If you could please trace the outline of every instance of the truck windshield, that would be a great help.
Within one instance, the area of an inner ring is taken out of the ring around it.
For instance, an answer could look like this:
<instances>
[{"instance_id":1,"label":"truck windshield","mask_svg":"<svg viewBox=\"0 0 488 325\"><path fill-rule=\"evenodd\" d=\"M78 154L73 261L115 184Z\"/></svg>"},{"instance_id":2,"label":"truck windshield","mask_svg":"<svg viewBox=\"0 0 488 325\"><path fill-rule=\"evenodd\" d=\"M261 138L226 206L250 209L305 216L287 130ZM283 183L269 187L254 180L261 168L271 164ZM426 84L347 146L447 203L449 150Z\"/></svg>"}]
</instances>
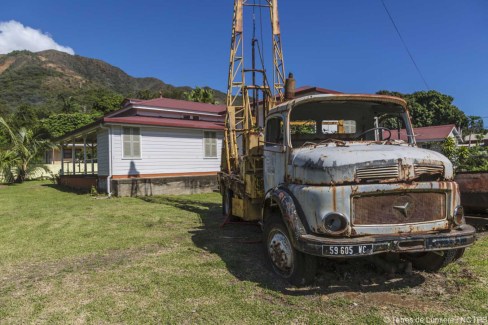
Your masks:
<instances>
[{"instance_id":1,"label":"truck windshield","mask_svg":"<svg viewBox=\"0 0 488 325\"><path fill-rule=\"evenodd\" d=\"M309 102L295 106L290 114L290 136L292 147L299 147L305 144L315 144L334 140L347 141L394 143L413 143L412 130L405 110L402 106L392 103L383 103L359 101L331 101L324 100L316 102Z\"/></svg>"}]
</instances>

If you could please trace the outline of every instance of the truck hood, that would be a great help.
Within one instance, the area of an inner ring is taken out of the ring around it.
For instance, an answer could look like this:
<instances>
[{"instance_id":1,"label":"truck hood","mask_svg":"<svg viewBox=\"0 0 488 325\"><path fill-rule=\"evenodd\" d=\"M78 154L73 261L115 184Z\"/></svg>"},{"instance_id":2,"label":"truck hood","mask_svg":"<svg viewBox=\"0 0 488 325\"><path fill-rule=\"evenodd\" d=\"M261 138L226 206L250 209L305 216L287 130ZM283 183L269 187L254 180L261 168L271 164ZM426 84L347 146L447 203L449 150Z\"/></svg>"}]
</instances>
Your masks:
<instances>
[{"instance_id":1,"label":"truck hood","mask_svg":"<svg viewBox=\"0 0 488 325\"><path fill-rule=\"evenodd\" d=\"M377 182L387 183L391 182L408 181L427 177L448 180L453 179L453 170L451 162L444 156L438 152L405 145L388 145L371 143L367 144L349 144L345 146L337 146L333 144L317 146L309 146L292 150L290 158L291 166L289 173L290 180L294 183L313 185L327 185L348 183Z\"/></svg>"}]
</instances>

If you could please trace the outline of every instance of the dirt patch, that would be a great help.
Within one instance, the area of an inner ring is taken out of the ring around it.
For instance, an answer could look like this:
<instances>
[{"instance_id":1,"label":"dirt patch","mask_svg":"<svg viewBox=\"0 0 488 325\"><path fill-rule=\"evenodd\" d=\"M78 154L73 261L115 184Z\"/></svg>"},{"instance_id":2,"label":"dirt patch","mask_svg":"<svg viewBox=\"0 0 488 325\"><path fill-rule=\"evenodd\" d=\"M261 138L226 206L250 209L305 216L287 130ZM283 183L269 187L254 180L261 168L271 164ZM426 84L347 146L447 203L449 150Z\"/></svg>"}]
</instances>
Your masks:
<instances>
[{"instance_id":1,"label":"dirt patch","mask_svg":"<svg viewBox=\"0 0 488 325\"><path fill-rule=\"evenodd\" d=\"M115 265L127 264L151 255L158 255L171 250L171 247L165 247L157 245L149 245L141 248L122 250L116 250L103 254L92 254L74 259L65 259L40 263L20 264L11 267L7 270L3 270L0 279L0 291L5 290L10 287L14 286L19 287L26 283L39 282L46 279L55 277L61 274L75 272L83 274L91 271L109 268Z\"/></svg>"},{"instance_id":2,"label":"dirt patch","mask_svg":"<svg viewBox=\"0 0 488 325\"><path fill-rule=\"evenodd\" d=\"M9 68L15 61L15 59L13 58L9 58L5 60L3 64L0 64L0 74L1 74Z\"/></svg>"}]
</instances>

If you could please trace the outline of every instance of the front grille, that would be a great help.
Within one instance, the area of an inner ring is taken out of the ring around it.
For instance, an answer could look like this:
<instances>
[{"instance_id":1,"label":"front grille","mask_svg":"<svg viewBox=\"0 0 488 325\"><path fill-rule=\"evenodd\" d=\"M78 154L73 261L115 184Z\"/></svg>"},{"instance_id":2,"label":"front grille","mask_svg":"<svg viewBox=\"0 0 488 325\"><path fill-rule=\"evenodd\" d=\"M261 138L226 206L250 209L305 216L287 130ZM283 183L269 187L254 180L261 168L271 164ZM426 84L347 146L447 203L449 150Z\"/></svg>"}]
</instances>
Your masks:
<instances>
[{"instance_id":1,"label":"front grille","mask_svg":"<svg viewBox=\"0 0 488 325\"><path fill-rule=\"evenodd\" d=\"M399 169L398 165L390 165L388 166L374 167L358 168L356 171L356 178L361 180L374 179L384 179L399 178Z\"/></svg>"},{"instance_id":2,"label":"front grille","mask_svg":"<svg viewBox=\"0 0 488 325\"><path fill-rule=\"evenodd\" d=\"M407 193L396 193L376 195L359 196L353 197L352 201L353 209L353 225L359 225L384 224L400 224L441 220L446 218L446 194L439 192L409 192Z\"/></svg>"},{"instance_id":3,"label":"front grille","mask_svg":"<svg viewBox=\"0 0 488 325\"><path fill-rule=\"evenodd\" d=\"M444 168L443 166L429 165L414 165L414 170L416 178L417 177L422 175L425 174L433 175L434 174L441 174L441 176L444 172Z\"/></svg>"}]
</instances>

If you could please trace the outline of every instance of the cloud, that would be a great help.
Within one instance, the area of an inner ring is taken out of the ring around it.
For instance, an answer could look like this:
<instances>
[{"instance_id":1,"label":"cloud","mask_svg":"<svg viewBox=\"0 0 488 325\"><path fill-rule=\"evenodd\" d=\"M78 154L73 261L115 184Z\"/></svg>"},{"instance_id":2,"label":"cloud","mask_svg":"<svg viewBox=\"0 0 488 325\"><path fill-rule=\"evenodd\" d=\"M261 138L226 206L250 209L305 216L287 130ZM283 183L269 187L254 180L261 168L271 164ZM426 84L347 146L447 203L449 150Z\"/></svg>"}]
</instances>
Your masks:
<instances>
[{"instance_id":1,"label":"cloud","mask_svg":"<svg viewBox=\"0 0 488 325\"><path fill-rule=\"evenodd\" d=\"M16 21L12 20L7 22L0 22L0 54L4 54L9 53L15 50L27 50L35 52L52 49L68 53L72 55L74 54L74 49L57 44L49 34L43 32L24 25Z\"/></svg>"}]
</instances>

